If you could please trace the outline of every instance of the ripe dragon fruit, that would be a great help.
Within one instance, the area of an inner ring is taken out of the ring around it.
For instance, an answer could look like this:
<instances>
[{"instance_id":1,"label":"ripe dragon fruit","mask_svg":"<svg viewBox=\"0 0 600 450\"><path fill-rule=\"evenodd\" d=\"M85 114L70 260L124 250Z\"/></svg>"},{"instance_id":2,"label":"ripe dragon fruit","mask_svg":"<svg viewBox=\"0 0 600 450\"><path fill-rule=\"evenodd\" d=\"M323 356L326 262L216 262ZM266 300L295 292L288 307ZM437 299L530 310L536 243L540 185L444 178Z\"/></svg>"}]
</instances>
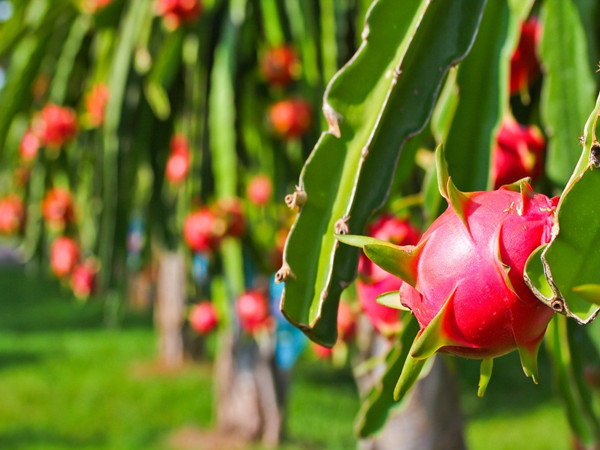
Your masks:
<instances>
[{"instance_id":1,"label":"ripe dragon fruit","mask_svg":"<svg viewBox=\"0 0 600 450\"><path fill-rule=\"evenodd\" d=\"M297 55L294 49L288 45L282 45L284 46L274 47L267 50L261 59L260 68L263 76L268 83L275 86L284 86L290 83L296 76L299 70L299 63Z\"/></svg>"},{"instance_id":2,"label":"ripe dragon fruit","mask_svg":"<svg viewBox=\"0 0 600 450\"><path fill-rule=\"evenodd\" d=\"M400 303L412 311L421 328L414 342L395 393L400 398L414 382L425 360L437 352L449 353L469 358L483 359L479 395L483 395L491 374L492 359L517 349L526 375L537 381L537 352L547 326L555 312L538 300L525 284L523 274L527 259L536 248L550 241L558 199L535 194L526 180L489 192L461 193L448 176L441 150L437 152L440 190L449 203L449 207L429 228L416 246L398 246L370 238L338 237L343 242L360 246L372 260L386 270L400 277L404 282L400 290Z\"/></svg>"},{"instance_id":3,"label":"ripe dragon fruit","mask_svg":"<svg viewBox=\"0 0 600 450\"><path fill-rule=\"evenodd\" d=\"M48 225L55 228L62 228L68 223L74 221L74 213L72 197L70 191L63 188L57 187L49 190L46 194L42 202L42 214Z\"/></svg>"},{"instance_id":4,"label":"ripe dragon fruit","mask_svg":"<svg viewBox=\"0 0 600 450\"><path fill-rule=\"evenodd\" d=\"M166 27L170 30L175 30L182 24L189 24L195 22L203 12L203 6L200 0L156 0L156 10L159 15L162 16Z\"/></svg>"},{"instance_id":5,"label":"ripe dragon fruit","mask_svg":"<svg viewBox=\"0 0 600 450\"><path fill-rule=\"evenodd\" d=\"M260 290L249 290L240 295L236 302L235 307L241 328L245 331L252 334L270 328L273 322L269 309L268 299Z\"/></svg>"},{"instance_id":6,"label":"ripe dragon fruit","mask_svg":"<svg viewBox=\"0 0 600 450\"><path fill-rule=\"evenodd\" d=\"M188 142L186 137L182 135L175 135L171 138L170 147L171 152L166 165L166 177L169 182L173 184L178 184L183 182L186 178L190 169L191 159L191 155Z\"/></svg>"},{"instance_id":7,"label":"ripe dragon fruit","mask_svg":"<svg viewBox=\"0 0 600 450\"><path fill-rule=\"evenodd\" d=\"M206 252L215 250L220 244L226 230L226 223L215 215L208 207L204 207L189 214L185 220L183 232L185 241L190 248L197 252Z\"/></svg>"},{"instance_id":8,"label":"ripe dragon fruit","mask_svg":"<svg viewBox=\"0 0 600 450\"><path fill-rule=\"evenodd\" d=\"M76 135L78 130L76 113L72 108L60 106L53 104L48 104L43 108L34 122L34 132L41 136L43 144L53 147L60 147L72 140Z\"/></svg>"},{"instance_id":9,"label":"ripe dragon fruit","mask_svg":"<svg viewBox=\"0 0 600 450\"><path fill-rule=\"evenodd\" d=\"M62 236L55 239L52 243L50 253L50 263L53 273L59 278L65 278L73 272L79 258L79 246L74 240L65 236Z\"/></svg>"},{"instance_id":10,"label":"ripe dragon fruit","mask_svg":"<svg viewBox=\"0 0 600 450\"><path fill-rule=\"evenodd\" d=\"M538 76L540 72L540 66L536 50L537 45L540 40L541 28L537 18L533 17L527 21L522 23L520 39L516 48L511 58L510 73L510 95L525 92Z\"/></svg>"},{"instance_id":11,"label":"ripe dragon fruit","mask_svg":"<svg viewBox=\"0 0 600 450\"><path fill-rule=\"evenodd\" d=\"M0 199L0 234L11 235L19 231L23 224L25 216L25 209L22 201L16 194L10 194Z\"/></svg>"},{"instance_id":12,"label":"ripe dragon fruit","mask_svg":"<svg viewBox=\"0 0 600 450\"><path fill-rule=\"evenodd\" d=\"M39 149L41 145L41 139L29 128L24 134L21 140L19 148L20 157L23 162L28 163L34 160L37 156Z\"/></svg>"},{"instance_id":13,"label":"ripe dragon fruit","mask_svg":"<svg viewBox=\"0 0 600 450\"><path fill-rule=\"evenodd\" d=\"M104 123L106 107L108 103L110 94L109 87L103 83L96 83L85 97L85 103L88 116L89 122L92 127L100 127Z\"/></svg>"},{"instance_id":14,"label":"ripe dragon fruit","mask_svg":"<svg viewBox=\"0 0 600 450\"><path fill-rule=\"evenodd\" d=\"M74 267L71 277L71 285L73 293L78 299L85 300L94 292L96 285L96 276L99 269L98 264L95 260L90 258Z\"/></svg>"},{"instance_id":15,"label":"ripe dragon fruit","mask_svg":"<svg viewBox=\"0 0 600 450\"><path fill-rule=\"evenodd\" d=\"M514 182L525 177L530 177L534 181L541 174L543 166L543 157L545 149L545 140L539 129L534 126L522 126L511 116L507 116L503 121L497 137L497 141L492 153L492 178L495 188Z\"/></svg>"},{"instance_id":16,"label":"ripe dragon fruit","mask_svg":"<svg viewBox=\"0 0 600 450\"><path fill-rule=\"evenodd\" d=\"M386 293L399 290L402 284L400 279L380 268L363 254L359 261L359 266L358 270L359 276L356 283L357 294L362 308L376 330L383 335L389 335L400 330L400 318L398 310L378 303L377 297ZM382 214L369 228L369 236L398 245L413 245L417 243L420 237L420 233L406 221L397 218L389 214Z\"/></svg>"},{"instance_id":17,"label":"ripe dragon fruit","mask_svg":"<svg viewBox=\"0 0 600 450\"><path fill-rule=\"evenodd\" d=\"M256 175L248 183L246 191L246 195L249 201L253 204L257 206L263 206L267 204L271 198L272 192L272 184L270 178L266 175Z\"/></svg>"},{"instance_id":18,"label":"ripe dragon fruit","mask_svg":"<svg viewBox=\"0 0 600 450\"><path fill-rule=\"evenodd\" d=\"M312 121L312 113L310 105L307 101L299 98L294 98L287 100L283 100L272 105L269 111L269 118L274 131L278 135L284 139L288 140L297 139L304 135L310 128Z\"/></svg>"},{"instance_id":19,"label":"ripe dragon fruit","mask_svg":"<svg viewBox=\"0 0 600 450\"><path fill-rule=\"evenodd\" d=\"M207 301L200 302L192 307L189 313L189 322L193 329L198 333L202 335L206 335L216 328L218 324L218 317L215 308L211 302Z\"/></svg>"}]
</instances>

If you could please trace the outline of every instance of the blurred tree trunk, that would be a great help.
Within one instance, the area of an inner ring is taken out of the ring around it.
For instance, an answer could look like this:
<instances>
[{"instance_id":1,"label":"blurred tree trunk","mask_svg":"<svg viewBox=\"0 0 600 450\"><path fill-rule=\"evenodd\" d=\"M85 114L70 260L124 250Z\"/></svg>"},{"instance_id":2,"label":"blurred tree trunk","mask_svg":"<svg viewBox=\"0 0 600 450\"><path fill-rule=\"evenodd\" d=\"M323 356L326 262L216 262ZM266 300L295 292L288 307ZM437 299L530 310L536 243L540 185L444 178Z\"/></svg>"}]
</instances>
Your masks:
<instances>
[{"instance_id":1,"label":"blurred tree trunk","mask_svg":"<svg viewBox=\"0 0 600 450\"><path fill-rule=\"evenodd\" d=\"M155 323L159 336L159 361L164 367L175 368L183 365L184 353L182 333L182 326L184 319L185 291L186 286L185 279L185 262L182 253L164 251L160 254L157 281L157 293L154 313Z\"/></svg>"},{"instance_id":2,"label":"blurred tree trunk","mask_svg":"<svg viewBox=\"0 0 600 450\"><path fill-rule=\"evenodd\" d=\"M443 358L436 356L429 374L418 382L406 399L405 407L392 411L384 427L374 438L362 440L359 444L360 450L462 450L466 448L463 432L463 419L459 404L459 393L455 375L449 369ZM385 355L389 348L389 341L375 332L369 324L360 323L371 328L370 338L363 342L361 355L362 361L380 355ZM361 396L365 396L381 376L385 367L381 365L370 372L357 378L357 382Z\"/></svg>"},{"instance_id":3,"label":"blurred tree trunk","mask_svg":"<svg viewBox=\"0 0 600 450\"><path fill-rule=\"evenodd\" d=\"M223 432L236 434L250 441L261 441L266 446L275 447L281 439L284 418L285 394L287 390L287 374L278 369L275 364L272 339L259 342L255 339L245 335L228 333L222 339L215 366L215 376L217 393L217 414L218 426Z\"/></svg>"}]
</instances>

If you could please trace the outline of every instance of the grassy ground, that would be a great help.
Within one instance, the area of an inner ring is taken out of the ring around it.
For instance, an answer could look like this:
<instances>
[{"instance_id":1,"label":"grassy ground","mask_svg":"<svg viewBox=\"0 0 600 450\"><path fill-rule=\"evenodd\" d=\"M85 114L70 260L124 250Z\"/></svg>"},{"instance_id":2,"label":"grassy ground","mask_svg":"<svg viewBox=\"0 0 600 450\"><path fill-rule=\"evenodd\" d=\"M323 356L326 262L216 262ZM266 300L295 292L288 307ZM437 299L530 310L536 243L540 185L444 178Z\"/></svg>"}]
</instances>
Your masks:
<instances>
[{"instance_id":1,"label":"grassy ground","mask_svg":"<svg viewBox=\"0 0 600 450\"><path fill-rule=\"evenodd\" d=\"M92 302L82 306L62 295L54 281L26 279L20 270L3 268L0 272L0 449L161 449L167 447L166 441L173 431L187 427L210 428L212 414L211 367L207 364L193 364L174 374L161 371L154 365L155 340L149 315L127 315L120 329L108 330L104 327L102 305ZM551 394L551 380L544 359L540 385L536 386L524 377L515 356L497 359L494 377L483 400L475 397L478 366L473 360L461 364L464 409L470 419L467 434L469 448L476 450L527 448L536 450L569 448L569 433L559 405ZM358 407L355 389L349 371L334 370L322 363L304 360L297 369L291 394L287 442L281 449L344 449L356 447L352 432L352 421Z\"/></svg>"}]
</instances>

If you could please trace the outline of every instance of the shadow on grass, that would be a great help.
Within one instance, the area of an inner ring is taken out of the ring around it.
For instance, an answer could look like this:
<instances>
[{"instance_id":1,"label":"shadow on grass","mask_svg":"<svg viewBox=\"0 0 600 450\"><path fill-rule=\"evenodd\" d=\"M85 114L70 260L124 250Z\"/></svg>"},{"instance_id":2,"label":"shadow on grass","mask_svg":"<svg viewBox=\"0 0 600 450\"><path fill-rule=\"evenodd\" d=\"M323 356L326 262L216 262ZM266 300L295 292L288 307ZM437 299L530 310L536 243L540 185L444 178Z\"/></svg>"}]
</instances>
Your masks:
<instances>
[{"instance_id":1,"label":"shadow on grass","mask_svg":"<svg viewBox=\"0 0 600 450\"><path fill-rule=\"evenodd\" d=\"M16 366L30 365L34 365L40 362L43 358L40 353L25 351L0 351L0 372L6 369Z\"/></svg>"},{"instance_id":2,"label":"shadow on grass","mask_svg":"<svg viewBox=\"0 0 600 450\"><path fill-rule=\"evenodd\" d=\"M79 302L62 289L58 281L44 277L34 277L26 274L24 269L20 267L1 267L0 272L0 310L4 311L0 316L0 330L19 332L79 331L89 329L99 329L106 328L106 305L104 300L93 298L85 302ZM119 315L118 328L150 328L152 324L152 317L150 312L139 313L128 311Z\"/></svg>"},{"instance_id":3,"label":"shadow on grass","mask_svg":"<svg viewBox=\"0 0 600 450\"><path fill-rule=\"evenodd\" d=\"M91 447L97 448L106 444L105 439L99 435L86 438L77 438L60 433L55 431L35 429L26 427L22 427L8 432L3 432L0 436L0 448L5 449L23 449L52 447L80 449Z\"/></svg>"}]
</instances>

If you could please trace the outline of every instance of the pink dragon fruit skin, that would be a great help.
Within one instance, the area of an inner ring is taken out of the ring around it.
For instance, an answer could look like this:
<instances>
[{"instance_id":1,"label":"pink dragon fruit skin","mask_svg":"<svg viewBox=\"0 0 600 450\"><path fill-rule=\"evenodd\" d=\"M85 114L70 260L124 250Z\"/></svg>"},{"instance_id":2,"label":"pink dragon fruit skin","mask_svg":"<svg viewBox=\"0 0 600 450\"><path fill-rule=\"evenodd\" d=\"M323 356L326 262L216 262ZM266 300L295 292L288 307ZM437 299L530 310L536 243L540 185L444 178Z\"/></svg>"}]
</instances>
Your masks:
<instances>
[{"instance_id":1,"label":"pink dragon fruit skin","mask_svg":"<svg viewBox=\"0 0 600 450\"><path fill-rule=\"evenodd\" d=\"M377 303L376 298L382 294L399 290L402 284L402 280L384 270L369 260L366 256L362 255L359 262L359 277L356 284L357 292L361 307L377 331L381 334L388 335L400 329L400 315L398 310ZM419 231L412 227L409 222L400 219L388 214L383 214L369 228L369 236L398 245L413 245L418 242L420 235Z\"/></svg>"},{"instance_id":2,"label":"pink dragon fruit skin","mask_svg":"<svg viewBox=\"0 0 600 450\"><path fill-rule=\"evenodd\" d=\"M457 199L431 226L414 249L414 271L416 275L414 286L404 283L400 290L401 302L413 312L423 330L431 326L438 329L429 333L430 342L420 342L413 354L441 351L466 357L492 358L517 349L533 358L554 312L538 300L524 283L523 272L528 256L539 246L550 241L557 198L551 199L541 194L534 194L527 182L521 181L521 192L515 192L508 186L492 192L477 192L455 195Z\"/></svg>"},{"instance_id":3,"label":"pink dragon fruit skin","mask_svg":"<svg viewBox=\"0 0 600 450\"><path fill-rule=\"evenodd\" d=\"M448 174L443 148L439 147L435 155L440 192L449 204L448 209L434 221L416 245L398 246L372 237L340 235L336 238L346 244L361 247L370 260L403 280L398 301L413 313L420 327L410 349L394 391L394 400L401 400L417 380L426 360L437 352L449 353L468 358L482 359L478 395L482 397L491 377L493 358L517 349L525 374L537 383L537 351L554 311L536 298L525 283L523 274L528 259L533 252L551 240L554 226L558 199L534 193L527 178L494 191L463 193L456 188Z\"/></svg>"}]
</instances>

